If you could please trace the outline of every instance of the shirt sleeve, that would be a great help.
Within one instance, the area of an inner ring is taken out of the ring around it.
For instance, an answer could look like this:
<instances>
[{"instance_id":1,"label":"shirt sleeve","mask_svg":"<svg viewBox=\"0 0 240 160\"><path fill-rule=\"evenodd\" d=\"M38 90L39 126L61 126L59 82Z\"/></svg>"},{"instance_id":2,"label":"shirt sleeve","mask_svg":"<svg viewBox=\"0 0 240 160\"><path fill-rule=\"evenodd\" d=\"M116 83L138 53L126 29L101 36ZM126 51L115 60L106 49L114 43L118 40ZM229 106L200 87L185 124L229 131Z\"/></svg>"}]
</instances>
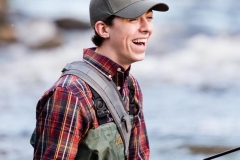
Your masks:
<instances>
[{"instance_id":1,"label":"shirt sleeve","mask_svg":"<svg viewBox=\"0 0 240 160\"><path fill-rule=\"evenodd\" d=\"M34 147L34 160L42 160L55 159L53 160L64 159L70 160L74 159L77 153L79 142L80 144L82 140L90 127L91 121L90 115L92 114L87 105L90 105L89 99L83 94L79 96L74 94L66 88L58 87L50 94L46 95L47 98L42 98L42 100L46 99L43 106L43 102L39 102L37 107L41 108L41 110L37 110L36 137L36 141Z\"/></svg>"}]
</instances>

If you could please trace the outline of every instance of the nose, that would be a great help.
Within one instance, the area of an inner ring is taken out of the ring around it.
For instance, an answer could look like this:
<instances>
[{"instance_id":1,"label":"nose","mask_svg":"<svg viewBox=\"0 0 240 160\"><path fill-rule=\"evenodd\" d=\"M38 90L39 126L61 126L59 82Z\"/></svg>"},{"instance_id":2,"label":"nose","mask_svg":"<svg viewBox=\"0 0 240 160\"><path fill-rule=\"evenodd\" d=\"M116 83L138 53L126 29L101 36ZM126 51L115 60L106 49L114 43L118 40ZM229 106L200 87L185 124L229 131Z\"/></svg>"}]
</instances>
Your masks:
<instances>
[{"instance_id":1,"label":"nose","mask_svg":"<svg viewBox=\"0 0 240 160\"><path fill-rule=\"evenodd\" d=\"M153 19L148 19L147 17L143 17L141 18L140 27L140 32L145 33L151 33L153 29L152 20Z\"/></svg>"}]
</instances>

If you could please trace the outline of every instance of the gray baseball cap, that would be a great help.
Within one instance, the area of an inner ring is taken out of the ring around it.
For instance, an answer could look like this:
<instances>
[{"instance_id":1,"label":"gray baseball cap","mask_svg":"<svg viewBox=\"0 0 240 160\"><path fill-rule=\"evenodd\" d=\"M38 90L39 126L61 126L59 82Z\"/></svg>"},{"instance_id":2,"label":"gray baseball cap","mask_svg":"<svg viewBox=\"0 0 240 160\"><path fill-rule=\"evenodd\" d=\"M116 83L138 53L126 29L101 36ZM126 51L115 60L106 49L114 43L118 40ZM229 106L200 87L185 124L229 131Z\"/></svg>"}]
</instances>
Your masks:
<instances>
[{"instance_id":1,"label":"gray baseball cap","mask_svg":"<svg viewBox=\"0 0 240 160\"><path fill-rule=\"evenodd\" d=\"M163 12L168 11L169 8L167 4L161 3L156 2L148 0L91 0L89 8L91 25L94 28L95 23L98 21L104 20L113 15L124 18L135 18L140 16L150 9Z\"/></svg>"}]
</instances>

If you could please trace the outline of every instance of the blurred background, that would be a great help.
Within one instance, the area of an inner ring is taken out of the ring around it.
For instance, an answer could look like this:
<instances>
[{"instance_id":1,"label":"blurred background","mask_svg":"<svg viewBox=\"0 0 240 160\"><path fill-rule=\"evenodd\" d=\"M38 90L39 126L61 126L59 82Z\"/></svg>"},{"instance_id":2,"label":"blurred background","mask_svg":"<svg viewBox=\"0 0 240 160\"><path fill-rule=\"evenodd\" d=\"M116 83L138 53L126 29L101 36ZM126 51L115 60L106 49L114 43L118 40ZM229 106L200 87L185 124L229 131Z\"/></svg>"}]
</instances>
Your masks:
<instances>
[{"instance_id":1,"label":"blurred background","mask_svg":"<svg viewBox=\"0 0 240 160\"><path fill-rule=\"evenodd\" d=\"M145 60L132 65L131 73L137 78L142 88L144 96L144 109L151 149L151 160L182 160L199 160L216 153L239 146L240 132L239 114L240 110L240 73L240 0L213 0L209 1L193 0L184 0L180 1L170 0L164 0L170 7L169 11L165 13L154 12L154 20L155 30L149 44ZM35 125L35 112L37 101L41 96L59 77L62 69L66 63L82 59L82 49L94 46L90 40L93 32L89 24L88 5L90 1L64 0L0 0L0 100L0 159L9 160L27 160L32 159L33 149L29 143L30 137Z\"/></svg>"}]
</instances>

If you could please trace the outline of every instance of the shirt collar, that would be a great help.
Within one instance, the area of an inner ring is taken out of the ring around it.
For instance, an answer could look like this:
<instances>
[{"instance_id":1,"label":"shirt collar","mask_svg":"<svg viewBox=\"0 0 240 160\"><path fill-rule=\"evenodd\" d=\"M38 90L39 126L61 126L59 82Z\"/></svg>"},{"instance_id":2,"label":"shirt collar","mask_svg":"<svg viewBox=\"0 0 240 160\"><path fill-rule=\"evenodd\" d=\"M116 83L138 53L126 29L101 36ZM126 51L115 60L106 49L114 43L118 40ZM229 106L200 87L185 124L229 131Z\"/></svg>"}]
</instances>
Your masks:
<instances>
[{"instance_id":1,"label":"shirt collar","mask_svg":"<svg viewBox=\"0 0 240 160\"><path fill-rule=\"evenodd\" d=\"M85 61L97 69L101 72L107 77L111 79L112 77L118 75L115 73L119 72L124 73L124 80L129 75L130 67L125 71L123 67L119 65L107 57L104 56L95 52L95 49L97 48L87 48L89 49L84 49L83 56L83 60Z\"/></svg>"}]
</instances>

